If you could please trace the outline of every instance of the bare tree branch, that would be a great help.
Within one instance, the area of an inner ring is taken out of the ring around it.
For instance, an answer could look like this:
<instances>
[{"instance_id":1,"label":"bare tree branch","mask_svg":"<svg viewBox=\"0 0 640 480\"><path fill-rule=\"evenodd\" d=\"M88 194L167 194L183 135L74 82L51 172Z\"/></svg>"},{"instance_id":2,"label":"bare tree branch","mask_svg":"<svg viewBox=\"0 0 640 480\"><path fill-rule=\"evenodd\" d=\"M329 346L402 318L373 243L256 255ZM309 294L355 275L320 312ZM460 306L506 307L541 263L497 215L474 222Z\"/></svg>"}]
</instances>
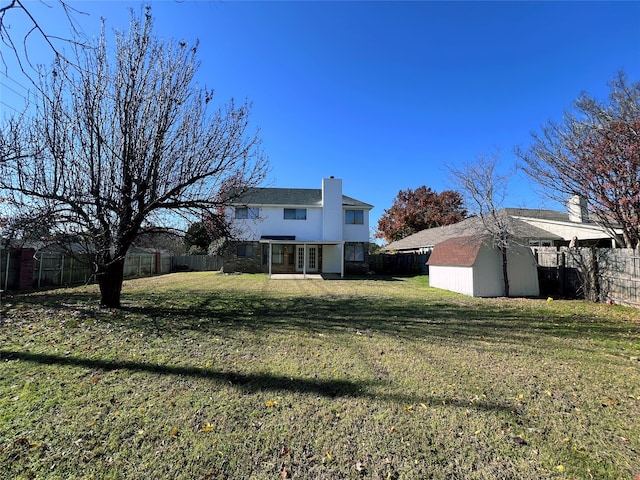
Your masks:
<instances>
[{"instance_id":1,"label":"bare tree branch","mask_svg":"<svg viewBox=\"0 0 640 480\"><path fill-rule=\"evenodd\" d=\"M20 70L31 80L31 76L27 71L26 66L36 69L30 57L28 42L32 35L37 35L44 41L57 58L68 61L63 51L55 42L75 46L83 46L87 44L84 40L79 40L81 36L75 16L87 14L70 6L66 0L55 0L59 7L65 14L71 33L70 37L55 35L48 32L40 19L36 17L31 8L22 0L10 0L0 8L0 42L4 43L13 54ZM10 13L25 15L30 26L27 32L22 35L22 49L16 47L18 42L8 23ZM0 60L6 72L8 67L3 51L0 51ZM40 3L50 8L52 7L41 1Z\"/></svg>"},{"instance_id":2,"label":"bare tree branch","mask_svg":"<svg viewBox=\"0 0 640 480\"><path fill-rule=\"evenodd\" d=\"M45 94L34 107L34 116L14 126L12 139L1 129L0 146L15 141L15 150L4 162L0 188L14 204L49 212L55 232L62 238L81 238L91 249L104 306L119 307L124 255L146 225L164 216L201 218L228 202L230 197L221 194L229 185L247 187L259 184L267 172L267 162L257 133L250 133L250 102L237 105L232 101L212 112L212 92L196 85L195 76L198 68L197 45L189 46L183 42L162 42L153 35L151 14L148 8L141 19L131 13L130 31L115 34L115 56L109 55L105 33L91 48L76 48L74 62L79 68L58 60L48 72L41 71L40 88Z\"/></svg>"},{"instance_id":3,"label":"bare tree branch","mask_svg":"<svg viewBox=\"0 0 640 480\"><path fill-rule=\"evenodd\" d=\"M502 267L505 296L509 296L508 258L508 252L511 243L517 240L512 231L511 218L501 211L507 193L509 180L514 175L515 171L504 174L498 173L498 162L499 156L497 152L491 155L480 155L474 163L466 163L461 168L448 167L453 182L463 194L466 201L466 205L470 212L476 214L481 220L487 233L492 239L494 246L499 249L502 255Z\"/></svg>"},{"instance_id":4,"label":"bare tree branch","mask_svg":"<svg viewBox=\"0 0 640 480\"><path fill-rule=\"evenodd\" d=\"M611 91L608 102L602 103L583 93L575 103L574 111L566 113L562 123L550 122L541 128L541 132L532 134L533 144L526 150L517 148L516 153L525 163L525 172L535 181L543 187L549 197L564 202L571 196L579 195L588 201L590 217L606 229L613 238L618 238L617 232L622 231L623 244L629 248L638 248L640 242L640 83L629 83L621 72L610 84Z\"/></svg>"}]
</instances>

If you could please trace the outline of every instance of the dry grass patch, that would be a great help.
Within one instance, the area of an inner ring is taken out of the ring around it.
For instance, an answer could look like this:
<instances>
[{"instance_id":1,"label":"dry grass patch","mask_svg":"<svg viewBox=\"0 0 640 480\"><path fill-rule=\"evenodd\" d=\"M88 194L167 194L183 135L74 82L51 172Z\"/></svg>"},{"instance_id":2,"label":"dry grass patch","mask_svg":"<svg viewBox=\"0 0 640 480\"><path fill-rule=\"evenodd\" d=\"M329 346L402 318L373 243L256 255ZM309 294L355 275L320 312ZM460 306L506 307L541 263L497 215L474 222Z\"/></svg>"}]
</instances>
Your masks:
<instances>
[{"instance_id":1,"label":"dry grass patch","mask_svg":"<svg viewBox=\"0 0 640 480\"><path fill-rule=\"evenodd\" d=\"M265 275L225 275L191 272L126 282L121 312L96 309L97 295L94 286L12 297L3 303L0 333L0 478L398 478L613 478L634 479L640 472L640 311L581 302L505 299L478 300L428 288L426 277L308 281L269 281Z\"/></svg>"}]
</instances>

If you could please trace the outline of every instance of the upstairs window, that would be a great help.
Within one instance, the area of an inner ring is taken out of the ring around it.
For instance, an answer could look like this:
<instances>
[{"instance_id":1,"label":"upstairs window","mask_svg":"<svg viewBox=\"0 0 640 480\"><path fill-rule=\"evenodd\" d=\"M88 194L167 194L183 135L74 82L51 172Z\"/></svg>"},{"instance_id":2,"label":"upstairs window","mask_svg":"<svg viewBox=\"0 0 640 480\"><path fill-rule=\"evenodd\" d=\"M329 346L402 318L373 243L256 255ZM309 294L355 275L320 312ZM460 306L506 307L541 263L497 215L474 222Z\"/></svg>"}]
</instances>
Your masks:
<instances>
[{"instance_id":1,"label":"upstairs window","mask_svg":"<svg viewBox=\"0 0 640 480\"><path fill-rule=\"evenodd\" d=\"M284 220L307 220L307 209L284 208Z\"/></svg>"},{"instance_id":2,"label":"upstairs window","mask_svg":"<svg viewBox=\"0 0 640 480\"><path fill-rule=\"evenodd\" d=\"M345 210L345 224L352 225L360 225L364 224L364 210Z\"/></svg>"},{"instance_id":3,"label":"upstairs window","mask_svg":"<svg viewBox=\"0 0 640 480\"><path fill-rule=\"evenodd\" d=\"M239 207L235 207L235 219L257 219L259 216L259 208Z\"/></svg>"}]
</instances>

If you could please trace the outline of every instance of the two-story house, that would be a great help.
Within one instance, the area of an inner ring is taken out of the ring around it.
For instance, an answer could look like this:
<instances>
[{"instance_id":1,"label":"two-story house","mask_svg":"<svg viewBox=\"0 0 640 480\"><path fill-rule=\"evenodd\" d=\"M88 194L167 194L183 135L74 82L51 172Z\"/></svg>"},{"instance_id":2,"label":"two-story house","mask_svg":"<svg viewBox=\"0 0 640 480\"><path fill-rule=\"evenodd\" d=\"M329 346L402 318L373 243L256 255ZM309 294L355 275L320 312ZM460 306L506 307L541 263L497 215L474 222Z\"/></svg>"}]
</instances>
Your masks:
<instances>
[{"instance_id":1,"label":"two-story house","mask_svg":"<svg viewBox=\"0 0 640 480\"><path fill-rule=\"evenodd\" d=\"M275 273L331 273L343 275L347 273L364 273L368 270L369 213L373 206L342 194L342 179L331 177L322 179L322 189L276 188L252 188L236 199L225 210L226 215L230 222L234 238L225 252L224 271Z\"/></svg>"}]
</instances>

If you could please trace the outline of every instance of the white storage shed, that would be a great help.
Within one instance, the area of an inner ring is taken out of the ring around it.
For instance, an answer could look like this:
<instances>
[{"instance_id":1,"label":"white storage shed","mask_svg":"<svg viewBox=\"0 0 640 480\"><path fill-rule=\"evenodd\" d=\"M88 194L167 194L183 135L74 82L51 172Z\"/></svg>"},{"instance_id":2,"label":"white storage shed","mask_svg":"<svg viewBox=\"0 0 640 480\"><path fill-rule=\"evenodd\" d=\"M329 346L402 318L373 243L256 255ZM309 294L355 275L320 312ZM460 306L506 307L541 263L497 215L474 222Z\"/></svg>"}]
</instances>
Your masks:
<instances>
[{"instance_id":1,"label":"white storage shed","mask_svg":"<svg viewBox=\"0 0 640 480\"><path fill-rule=\"evenodd\" d=\"M428 261L430 281L430 286L456 292L475 297L499 297L505 295L503 276L502 255L499 249L493 246L491 238L479 236L450 238L436 245ZM510 296L539 296L539 285L536 260L530 248L519 245L514 242L509 248L507 258Z\"/></svg>"}]
</instances>

